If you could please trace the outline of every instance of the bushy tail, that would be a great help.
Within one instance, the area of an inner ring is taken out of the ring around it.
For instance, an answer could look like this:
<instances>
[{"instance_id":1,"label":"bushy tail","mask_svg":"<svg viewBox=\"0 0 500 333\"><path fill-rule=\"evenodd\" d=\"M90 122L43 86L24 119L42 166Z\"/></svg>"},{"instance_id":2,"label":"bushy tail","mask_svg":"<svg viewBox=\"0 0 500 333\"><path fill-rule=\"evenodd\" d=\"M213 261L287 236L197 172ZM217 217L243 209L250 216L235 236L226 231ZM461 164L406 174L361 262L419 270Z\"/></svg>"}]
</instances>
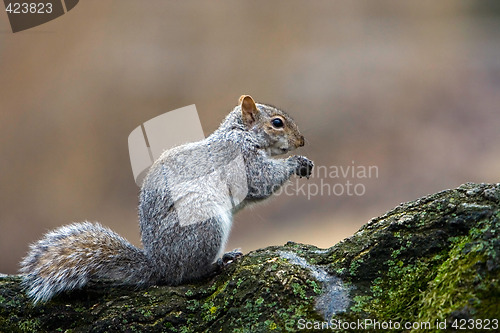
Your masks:
<instances>
[{"instance_id":1,"label":"bushy tail","mask_svg":"<svg viewBox=\"0 0 500 333\"><path fill-rule=\"evenodd\" d=\"M39 241L31 245L29 253L22 261L20 271L23 275L23 284L27 290L28 295L36 302L48 300L59 292L83 287L92 278L97 278L117 280L125 284L144 285L151 283L154 269L141 249L134 246L114 232L97 224L86 222L64 226L48 233Z\"/></svg>"}]
</instances>

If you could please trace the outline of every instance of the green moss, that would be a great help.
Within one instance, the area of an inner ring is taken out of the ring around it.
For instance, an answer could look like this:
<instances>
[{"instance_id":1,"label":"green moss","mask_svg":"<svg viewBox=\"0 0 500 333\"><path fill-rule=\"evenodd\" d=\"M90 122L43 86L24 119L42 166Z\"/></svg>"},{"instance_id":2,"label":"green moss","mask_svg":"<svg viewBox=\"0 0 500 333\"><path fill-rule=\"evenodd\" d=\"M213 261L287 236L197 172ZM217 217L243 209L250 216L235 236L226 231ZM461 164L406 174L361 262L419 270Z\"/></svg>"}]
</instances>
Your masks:
<instances>
[{"instance_id":1,"label":"green moss","mask_svg":"<svg viewBox=\"0 0 500 333\"><path fill-rule=\"evenodd\" d=\"M315 294L318 295L322 294L323 290L323 289L318 282L314 280L309 279L305 282L310 286L311 286Z\"/></svg>"},{"instance_id":2,"label":"green moss","mask_svg":"<svg viewBox=\"0 0 500 333\"><path fill-rule=\"evenodd\" d=\"M152 311L149 309L141 309L140 313L145 317L148 318L148 317L152 317L153 315Z\"/></svg>"},{"instance_id":3,"label":"green moss","mask_svg":"<svg viewBox=\"0 0 500 333\"><path fill-rule=\"evenodd\" d=\"M188 299L186 308L191 311L196 311L200 306L200 302L198 300L194 299L195 300L189 300Z\"/></svg>"},{"instance_id":4,"label":"green moss","mask_svg":"<svg viewBox=\"0 0 500 333\"><path fill-rule=\"evenodd\" d=\"M363 259L359 259L357 260L353 260L350 265L349 270L351 276L355 276L360 266L364 261Z\"/></svg>"},{"instance_id":5,"label":"green moss","mask_svg":"<svg viewBox=\"0 0 500 333\"><path fill-rule=\"evenodd\" d=\"M411 247L411 240L405 240L405 235L398 235L405 245L390 252L390 259L384 262L387 268L386 273L382 272L371 284L368 291L354 296L350 310L354 313L365 313L378 320L396 320L429 322L433 323L458 316L470 316L474 318L497 318L499 314L498 303L500 296L500 288L498 280L498 267L493 263L498 262L498 246L497 237L498 213L494 218L480 221L464 236L454 236L447 239L451 244L440 252L427 257L423 256L415 260L406 256L405 251ZM358 270L359 261L352 261L350 268L350 272ZM485 268L490 261L490 269Z\"/></svg>"},{"instance_id":6,"label":"green moss","mask_svg":"<svg viewBox=\"0 0 500 333\"><path fill-rule=\"evenodd\" d=\"M255 304L258 306L262 305L264 303L264 299L262 297L258 297L260 298L256 299Z\"/></svg>"},{"instance_id":7,"label":"green moss","mask_svg":"<svg viewBox=\"0 0 500 333\"><path fill-rule=\"evenodd\" d=\"M296 282L295 282L291 284L293 292L296 296L298 296L303 299L307 298L306 297L306 292L302 285Z\"/></svg>"},{"instance_id":8,"label":"green moss","mask_svg":"<svg viewBox=\"0 0 500 333\"><path fill-rule=\"evenodd\" d=\"M179 332L184 333L189 333L193 331L188 327L186 326L181 326L183 327L180 327Z\"/></svg>"},{"instance_id":9,"label":"green moss","mask_svg":"<svg viewBox=\"0 0 500 333\"><path fill-rule=\"evenodd\" d=\"M208 301L204 303L203 304L201 308L201 314L204 321L208 322L216 319L216 314L218 310L217 306L215 306L213 302L209 301Z\"/></svg>"},{"instance_id":10,"label":"green moss","mask_svg":"<svg viewBox=\"0 0 500 333\"><path fill-rule=\"evenodd\" d=\"M369 313L376 315L377 320L398 320L404 318L414 318L418 307L418 296L423 288L424 290L431 273L431 264L419 260L412 264L406 264L402 261L396 261L388 260L389 269L386 278L377 278L374 282L371 288L373 299L367 309Z\"/></svg>"},{"instance_id":11,"label":"green moss","mask_svg":"<svg viewBox=\"0 0 500 333\"><path fill-rule=\"evenodd\" d=\"M229 280L222 284L217 288L215 290L207 299L210 300L215 298L220 294L224 292L225 292L227 287L230 282L230 280Z\"/></svg>"},{"instance_id":12,"label":"green moss","mask_svg":"<svg viewBox=\"0 0 500 333\"><path fill-rule=\"evenodd\" d=\"M276 323L271 320L266 320L264 323L270 331L271 330L276 330L278 327Z\"/></svg>"},{"instance_id":13,"label":"green moss","mask_svg":"<svg viewBox=\"0 0 500 333\"><path fill-rule=\"evenodd\" d=\"M368 308L368 304L372 301L373 297L368 295L360 296L362 295L357 295L353 297L353 304L350 308L351 312L359 313L364 311Z\"/></svg>"},{"instance_id":14,"label":"green moss","mask_svg":"<svg viewBox=\"0 0 500 333\"><path fill-rule=\"evenodd\" d=\"M347 268L344 267L340 268L335 268L334 271L337 275L343 275L345 273L346 269Z\"/></svg>"},{"instance_id":15,"label":"green moss","mask_svg":"<svg viewBox=\"0 0 500 333\"><path fill-rule=\"evenodd\" d=\"M423 295L421 302L421 309L419 313L419 318L430 320L440 319L444 318L454 311L469 310L476 318L495 318L498 314L498 300L500 296L498 277L490 279L488 269L482 269L489 257L495 259L497 254L493 248L493 244L479 238L491 229L489 224L485 224L480 228L472 228L468 236L457 238L454 246L449 253L449 257L439 268L436 277L430 282L427 290Z\"/></svg>"},{"instance_id":16,"label":"green moss","mask_svg":"<svg viewBox=\"0 0 500 333\"><path fill-rule=\"evenodd\" d=\"M475 298L474 291L471 287L476 277L476 271L475 267L478 262L484 260L484 256L479 254L469 255L465 257L458 257L461 251L464 243L463 243L455 247L450 253L450 257L441 265L435 278L430 282L427 290L420 301L421 307L419 313L419 318L426 320L434 320L444 318L453 311L466 306L472 301L477 304ZM466 237L464 242L469 241Z\"/></svg>"},{"instance_id":17,"label":"green moss","mask_svg":"<svg viewBox=\"0 0 500 333\"><path fill-rule=\"evenodd\" d=\"M40 329L40 322L36 319L32 319L34 320L26 320L19 323L19 329L23 332L38 332Z\"/></svg>"}]
</instances>

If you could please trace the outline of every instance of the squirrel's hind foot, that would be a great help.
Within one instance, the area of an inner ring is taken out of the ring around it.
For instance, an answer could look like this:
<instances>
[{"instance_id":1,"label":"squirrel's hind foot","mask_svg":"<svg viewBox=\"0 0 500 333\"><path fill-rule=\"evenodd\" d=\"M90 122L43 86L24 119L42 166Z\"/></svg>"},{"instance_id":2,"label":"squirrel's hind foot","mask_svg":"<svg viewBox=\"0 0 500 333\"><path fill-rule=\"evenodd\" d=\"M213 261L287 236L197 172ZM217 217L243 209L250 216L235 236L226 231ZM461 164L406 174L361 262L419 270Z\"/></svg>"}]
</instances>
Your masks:
<instances>
[{"instance_id":1,"label":"squirrel's hind foot","mask_svg":"<svg viewBox=\"0 0 500 333\"><path fill-rule=\"evenodd\" d=\"M243 256L243 254L239 248L232 251L224 253L222 257L217 260L217 267L218 265L220 269L226 266L235 261Z\"/></svg>"}]
</instances>

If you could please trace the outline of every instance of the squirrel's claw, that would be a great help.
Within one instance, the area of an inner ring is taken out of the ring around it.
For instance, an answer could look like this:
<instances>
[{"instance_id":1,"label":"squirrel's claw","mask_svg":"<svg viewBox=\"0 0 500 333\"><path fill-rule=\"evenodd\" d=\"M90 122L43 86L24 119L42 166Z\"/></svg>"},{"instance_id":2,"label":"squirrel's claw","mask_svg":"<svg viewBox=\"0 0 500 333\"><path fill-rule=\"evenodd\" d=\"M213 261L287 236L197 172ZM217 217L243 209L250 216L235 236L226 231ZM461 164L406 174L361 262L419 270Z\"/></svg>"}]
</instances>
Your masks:
<instances>
[{"instance_id":1,"label":"squirrel's claw","mask_svg":"<svg viewBox=\"0 0 500 333\"><path fill-rule=\"evenodd\" d=\"M235 250L228 252L224 253L222 257L217 260L217 265L222 268L228 265L243 256L243 254L240 249L235 249Z\"/></svg>"}]
</instances>

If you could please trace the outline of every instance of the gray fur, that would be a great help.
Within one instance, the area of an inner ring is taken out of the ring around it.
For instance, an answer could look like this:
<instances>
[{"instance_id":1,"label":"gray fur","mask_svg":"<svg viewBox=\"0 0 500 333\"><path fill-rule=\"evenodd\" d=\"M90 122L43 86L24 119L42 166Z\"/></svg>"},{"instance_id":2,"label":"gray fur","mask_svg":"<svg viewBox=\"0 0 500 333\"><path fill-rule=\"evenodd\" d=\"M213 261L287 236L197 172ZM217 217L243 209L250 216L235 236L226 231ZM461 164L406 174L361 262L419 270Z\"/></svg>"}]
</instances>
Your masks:
<instances>
[{"instance_id":1,"label":"gray fur","mask_svg":"<svg viewBox=\"0 0 500 333\"><path fill-rule=\"evenodd\" d=\"M284 153L303 145L304 140L293 120L284 112L272 106L254 103L257 121L249 126L242 117L242 106L237 106L226 118L215 132L204 140L184 145L165 151L153 165L145 179L140 193L139 218L143 249L137 248L112 231L99 225L86 222L68 225L46 234L44 238L31 246L30 251L21 264L21 271L28 294L35 302L47 300L59 292L83 287L91 278L116 280L122 283L140 286L163 283L173 285L199 279L214 272L217 260L221 257L230 232L233 214L248 204L260 201L268 197L287 181L291 175L309 176L313 165L311 161L301 156L294 156L284 159L274 159L269 156ZM271 118L278 115L288 123L284 131L274 131L268 128Z\"/></svg>"},{"instance_id":2,"label":"gray fur","mask_svg":"<svg viewBox=\"0 0 500 333\"><path fill-rule=\"evenodd\" d=\"M21 272L23 276L23 282L28 294L35 302L48 300L54 295L64 290L69 290L82 287L92 278L118 280L128 284L147 285L153 278L154 270L149 259L144 255L143 251L137 248L111 230L100 225L86 222L82 223L76 223L61 227L48 233L40 240L30 246L30 252L21 263ZM75 238L81 240L75 242Z\"/></svg>"}]
</instances>

